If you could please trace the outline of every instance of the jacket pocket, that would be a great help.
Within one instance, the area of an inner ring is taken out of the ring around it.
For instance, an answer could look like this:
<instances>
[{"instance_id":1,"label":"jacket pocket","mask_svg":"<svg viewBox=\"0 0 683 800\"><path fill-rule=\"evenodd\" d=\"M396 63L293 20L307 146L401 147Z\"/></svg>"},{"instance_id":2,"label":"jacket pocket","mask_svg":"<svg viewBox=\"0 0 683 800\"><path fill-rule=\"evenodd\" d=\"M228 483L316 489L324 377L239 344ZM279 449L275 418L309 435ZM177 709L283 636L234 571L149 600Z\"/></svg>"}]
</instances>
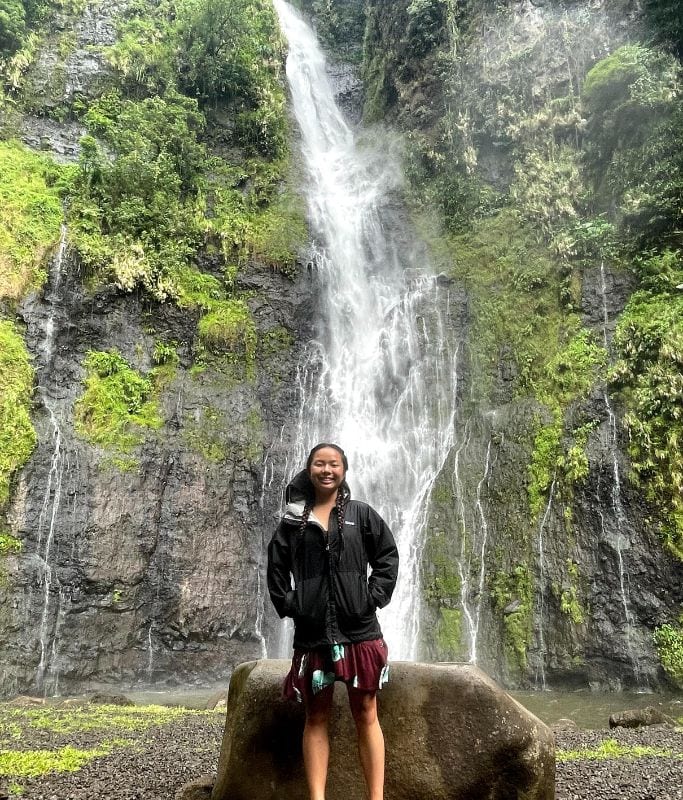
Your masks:
<instances>
[{"instance_id":1,"label":"jacket pocket","mask_svg":"<svg viewBox=\"0 0 683 800\"><path fill-rule=\"evenodd\" d=\"M371 600L368 589L367 578L363 575L356 572L337 572L336 577L336 583L335 602L340 623L351 623L366 619L374 613L374 604Z\"/></svg>"},{"instance_id":2,"label":"jacket pocket","mask_svg":"<svg viewBox=\"0 0 683 800\"><path fill-rule=\"evenodd\" d=\"M296 587L296 610L295 619L299 618L303 620L314 621L320 623L324 623L328 596L328 589L326 583L326 579L322 576L315 576L315 577L303 580L298 583Z\"/></svg>"}]
</instances>

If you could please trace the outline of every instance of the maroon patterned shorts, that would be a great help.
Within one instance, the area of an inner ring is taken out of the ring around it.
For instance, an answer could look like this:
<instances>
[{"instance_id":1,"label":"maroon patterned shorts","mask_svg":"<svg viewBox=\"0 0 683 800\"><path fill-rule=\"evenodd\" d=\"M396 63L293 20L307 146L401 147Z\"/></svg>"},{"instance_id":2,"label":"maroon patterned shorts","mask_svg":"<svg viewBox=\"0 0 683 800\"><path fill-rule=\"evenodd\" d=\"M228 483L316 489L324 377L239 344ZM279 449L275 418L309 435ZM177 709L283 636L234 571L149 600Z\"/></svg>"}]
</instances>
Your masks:
<instances>
[{"instance_id":1,"label":"maroon patterned shorts","mask_svg":"<svg viewBox=\"0 0 683 800\"><path fill-rule=\"evenodd\" d=\"M389 679L388 647L382 638L373 640L347 644L332 645L312 650L295 649L290 670L283 685L283 693L287 698L301 702L309 700L322 689L338 680L344 682L349 686L363 691L374 692L381 688Z\"/></svg>"}]
</instances>

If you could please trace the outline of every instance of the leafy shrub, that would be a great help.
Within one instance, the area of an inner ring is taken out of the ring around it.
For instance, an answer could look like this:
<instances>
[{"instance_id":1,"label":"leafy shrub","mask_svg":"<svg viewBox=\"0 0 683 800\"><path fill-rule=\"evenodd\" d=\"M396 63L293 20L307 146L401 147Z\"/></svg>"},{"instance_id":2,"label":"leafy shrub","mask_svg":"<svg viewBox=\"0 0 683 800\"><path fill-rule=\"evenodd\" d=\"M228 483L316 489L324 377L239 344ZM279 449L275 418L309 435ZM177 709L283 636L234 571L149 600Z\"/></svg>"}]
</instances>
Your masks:
<instances>
[{"instance_id":1,"label":"leafy shrub","mask_svg":"<svg viewBox=\"0 0 683 800\"><path fill-rule=\"evenodd\" d=\"M24 342L12 322L0 319L0 385L2 389L0 396L0 510L9 500L10 484L13 476L27 461L36 444L36 436L29 414L34 374Z\"/></svg>"},{"instance_id":2,"label":"leafy shrub","mask_svg":"<svg viewBox=\"0 0 683 800\"><path fill-rule=\"evenodd\" d=\"M642 275L642 288L632 295L617 324L614 341L619 358L612 372L612 380L621 391L627 410L624 420L630 436L629 450L633 480L644 488L647 498L658 508L664 519L663 538L670 550L683 561L683 395L683 294L676 287L683 283L683 261L678 251L668 251L642 260L638 265Z\"/></svg>"},{"instance_id":3,"label":"leafy shrub","mask_svg":"<svg viewBox=\"0 0 683 800\"><path fill-rule=\"evenodd\" d=\"M163 424L159 414L152 380L141 375L133 369L117 350L88 352L84 364L86 372L84 393L75 406L75 429L92 443L110 449L119 454L124 454L143 441L145 429L159 428Z\"/></svg>"},{"instance_id":4,"label":"leafy shrub","mask_svg":"<svg viewBox=\"0 0 683 800\"><path fill-rule=\"evenodd\" d=\"M653 635L653 640L658 652L662 665L669 676L677 687L683 690L683 627L665 624L656 628Z\"/></svg>"}]
</instances>

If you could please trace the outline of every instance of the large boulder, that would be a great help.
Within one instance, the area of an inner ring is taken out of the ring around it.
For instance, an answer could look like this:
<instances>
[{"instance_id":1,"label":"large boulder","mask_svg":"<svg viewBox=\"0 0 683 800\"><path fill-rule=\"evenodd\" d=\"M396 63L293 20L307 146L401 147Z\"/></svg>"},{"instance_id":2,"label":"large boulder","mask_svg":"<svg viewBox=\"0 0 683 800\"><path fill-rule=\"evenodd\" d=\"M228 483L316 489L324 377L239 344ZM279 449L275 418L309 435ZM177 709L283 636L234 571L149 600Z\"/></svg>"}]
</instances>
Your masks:
<instances>
[{"instance_id":1,"label":"large boulder","mask_svg":"<svg viewBox=\"0 0 683 800\"><path fill-rule=\"evenodd\" d=\"M380 717L387 747L385 800L550 800L554 799L554 741L553 732L473 665L392 662L390 683L380 692ZM282 660L263 660L245 663L235 670L230 683L226 725L212 800L300 800L307 795L300 748L305 715L301 706L281 698L281 685L290 663ZM358 760L355 731L348 707L345 687L337 685L331 729L331 750L327 794L328 800L343 800L366 795Z\"/></svg>"},{"instance_id":2,"label":"large boulder","mask_svg":"<svg viewBox=\"0 0 683 800\"><path fill-rule=\"evenodd\" d=\"M609 720L609 727L612 728L618 727L633 728L644 726L667 724L668 725L676 725L675 720L660 710L653 706L648 706L640 709L632 709L610 715Z\"/></svg>"}]
</instances>

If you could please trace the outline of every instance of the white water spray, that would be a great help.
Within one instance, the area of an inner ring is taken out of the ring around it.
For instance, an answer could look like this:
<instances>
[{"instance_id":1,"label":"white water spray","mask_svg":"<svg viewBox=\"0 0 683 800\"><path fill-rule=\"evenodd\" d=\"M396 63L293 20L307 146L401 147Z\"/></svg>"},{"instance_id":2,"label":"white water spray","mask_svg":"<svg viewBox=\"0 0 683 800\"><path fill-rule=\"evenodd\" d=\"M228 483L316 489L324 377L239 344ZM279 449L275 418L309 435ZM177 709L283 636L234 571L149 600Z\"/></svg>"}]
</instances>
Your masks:
<instances>
[{"instance_id":1,"label":"white water spray","mask_svg":"<svg viewBox=\"0 0 683 800\"><path fill-rule=\"evenodd\" d=\"M440 288L427 263L424 251L406 232L407 220L393 218L387 196L398 187L400 171L387 146L360 146L337 109L326 73L324 59L312 30L286 2L274 0L289 47L287 71L295 112L302 134L302 148L307 170L306 192L312 230L320 240L312 261L322 290L318 341L312 343L298 373L301 402L290 475L303 465L308 449L318 441L337 441L350 455L349 481L356 497L372 502L395 532L401 560L398 585L389 611L380 618L393 657L414 659L419 649L422 545L430 490L452 446L457 392L457 348L450 346L445 324L449 313L447 290Z\"/></svg>"}]
</instances>

